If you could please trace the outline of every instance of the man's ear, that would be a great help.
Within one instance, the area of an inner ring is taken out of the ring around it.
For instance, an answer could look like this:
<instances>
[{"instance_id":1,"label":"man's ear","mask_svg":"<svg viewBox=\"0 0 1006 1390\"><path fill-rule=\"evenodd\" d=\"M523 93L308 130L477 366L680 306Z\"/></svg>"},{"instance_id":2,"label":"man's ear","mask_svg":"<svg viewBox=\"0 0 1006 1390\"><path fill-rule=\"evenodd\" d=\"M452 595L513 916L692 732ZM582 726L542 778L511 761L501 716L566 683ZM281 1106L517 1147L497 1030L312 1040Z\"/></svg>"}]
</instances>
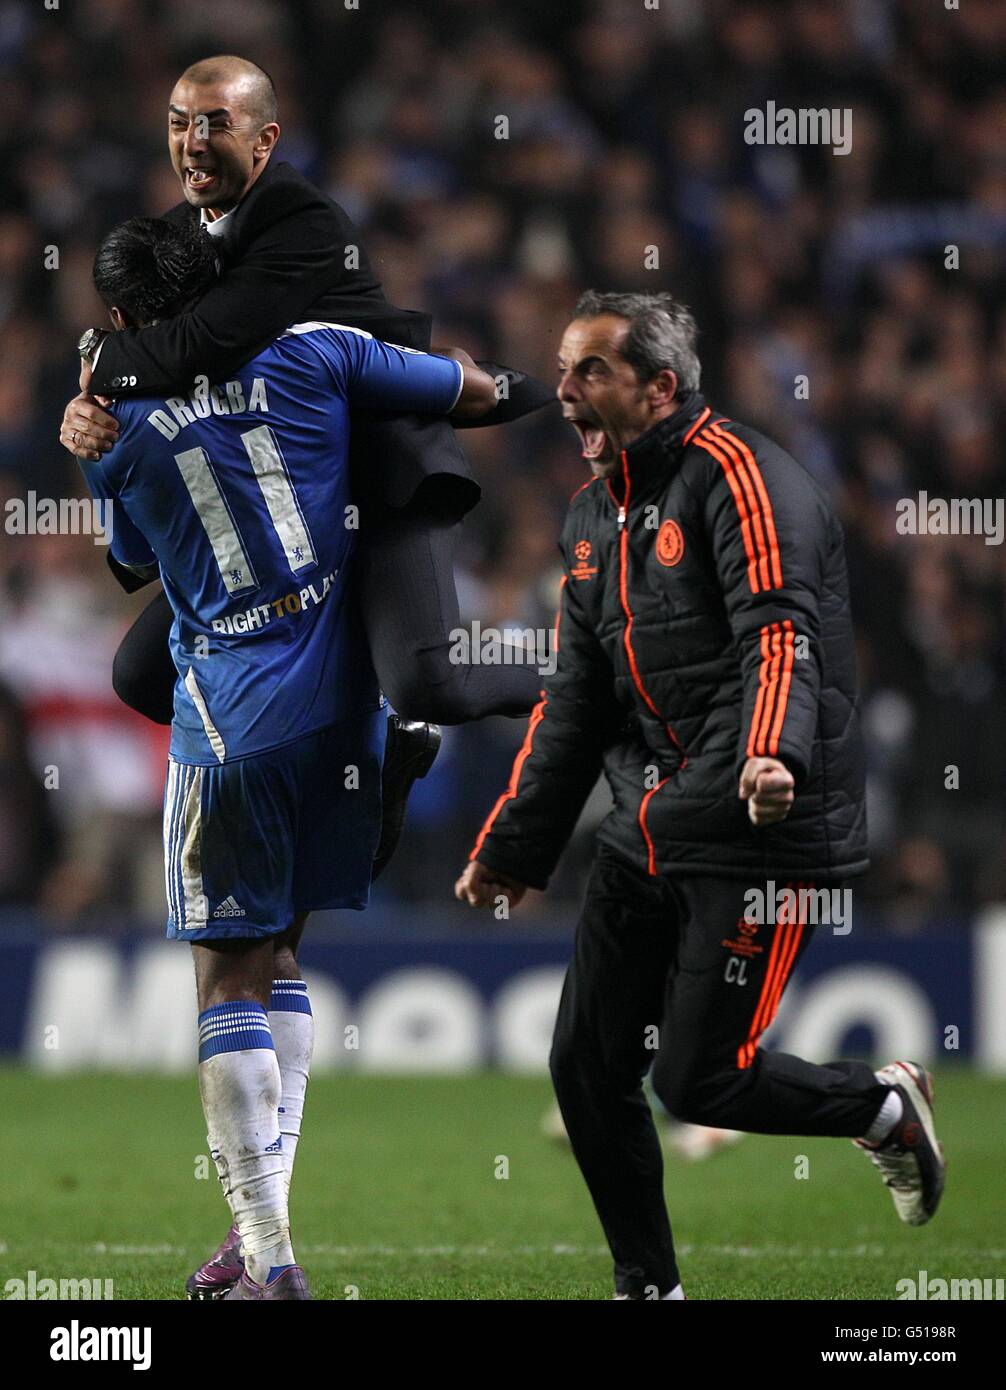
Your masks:
<instances>
[{"instance_id":1,"label":"man's ear","mask_svg":"<svg viewBox=\"0 0 1006 1390\"><path fill-rule=\"evenodd\" d=\"M116 330L119 331L126 329L130 326L128 319L121 309L113 305L109 310L109 314L112 322Z\"/></svg>"},{"instance_id":2,"label":"man's ear","mask_svg":"<svg viewBox=\"0 0 1006 1390\"><path fill-rule=\"evenodd\" d=\"M253 155L256 160L260 160L269 156L274 148L280 135L280 126L276 123L269 123L260 129L253 148Z\"/></svg>"},{"instance_id":3,"label":"man's ear","mask_svg":"<svg viewBox=\"0 0 1006 1390\"><path fill-rule=\"evenodd\" d=\"M665 408L674 402L678 389L678 380L675 372L670 369L663 369L652 378L648 385L650 395L651 405L656 409Z\"/></svg>"}]
</instances>

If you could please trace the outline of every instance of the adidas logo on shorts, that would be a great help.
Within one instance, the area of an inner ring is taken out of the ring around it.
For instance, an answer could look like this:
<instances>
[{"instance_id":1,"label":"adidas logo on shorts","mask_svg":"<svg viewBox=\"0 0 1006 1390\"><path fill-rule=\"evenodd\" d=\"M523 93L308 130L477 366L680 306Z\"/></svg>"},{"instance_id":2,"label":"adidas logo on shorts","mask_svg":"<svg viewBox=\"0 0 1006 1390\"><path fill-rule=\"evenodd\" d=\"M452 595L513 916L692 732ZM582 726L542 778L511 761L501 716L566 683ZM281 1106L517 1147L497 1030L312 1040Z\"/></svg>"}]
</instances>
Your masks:
<instances>
[{"instance_id":1,"label":"adidas logo on shorts","mask_svg":"<svg viewBox=\"0 0 1006 1390\"><path fill-rule=\"evenodd\" d=\"M235 917L246 916L245 910L239 906L233 896L228 896L217 908L213 913L213 918Z\"/></svg>"}]
</instances>

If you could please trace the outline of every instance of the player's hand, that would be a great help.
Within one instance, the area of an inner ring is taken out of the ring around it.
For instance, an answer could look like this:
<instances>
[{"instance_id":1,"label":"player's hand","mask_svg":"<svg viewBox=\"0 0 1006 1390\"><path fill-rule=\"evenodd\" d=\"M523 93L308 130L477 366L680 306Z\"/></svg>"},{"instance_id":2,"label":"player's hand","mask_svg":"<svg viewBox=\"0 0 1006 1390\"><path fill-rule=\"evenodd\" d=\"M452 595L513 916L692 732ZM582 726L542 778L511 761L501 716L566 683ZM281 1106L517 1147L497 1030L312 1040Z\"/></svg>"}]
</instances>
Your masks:
<instances>
[{"instance_id":1,"label":"player's hand","mask_svg":"<svg viewBox=\"0 0 1006 1390\"><path fill-rule=\"evenodd\" d=\"M93 397L83 391L69 402L65 410L59 433L59 441L74 457L96 461L110 450L118 439L119 427L114 417L107 412L99 402L107 403L104 397Z\"/></svg>"},{"instance_id":2,"label":"player's hand","mask_svg":"<svg viewBox=\"0 0 1006 1390\"><path fill-rule=\"evenodd\" d=\"M511 909L520 903L526 892L526 886L499 874L476 861L471 861L455 884L455 897L460 901L466 902L473 907L481 907L493 904L500 895L506 898Z\"/></svg>"},{"instance_id":3,"label":"player's hand","mask_svg":"<svg viewBox=\"0 0 1006 1390\"><path fill-rule=\"evenodd\" d=\"M741 799L747 800L749 818L756 828L781 821L788 815L795 798L793 775L780 760L768 757L751 757L746 762L741 773L738 794Z\"/></svg>"}]
</instances>

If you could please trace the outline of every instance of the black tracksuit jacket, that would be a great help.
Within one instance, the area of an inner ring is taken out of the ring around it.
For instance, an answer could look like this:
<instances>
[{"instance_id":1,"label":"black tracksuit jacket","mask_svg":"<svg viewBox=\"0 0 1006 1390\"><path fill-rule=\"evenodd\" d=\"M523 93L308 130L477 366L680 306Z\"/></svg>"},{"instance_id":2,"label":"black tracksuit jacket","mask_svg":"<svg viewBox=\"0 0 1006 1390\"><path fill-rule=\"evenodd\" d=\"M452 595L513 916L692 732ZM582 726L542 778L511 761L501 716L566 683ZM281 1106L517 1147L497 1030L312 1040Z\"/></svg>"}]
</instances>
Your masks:
<instances>
[{"instance_id":1,"label":"black tracksuit jacket","mask_svg":"<svg viewBox=\"0 0 1006 1390\"><path fill-rule=\"evenodd\" d=\"M841 528L825 494L802 466L761 433L712 412L698 393L687 393L673 415L655 425L624 451L613 478L588 482L571 500L560 543L564 572L557 631L557 667L545 683L511 776L470 857L535 888L545 887L599 773L606 774L616 804L599 827L597 839L649 872L835 881L868 869L863 754L857 706L854 642ZM778 756L795 776L796 799L787 819L755 829L737 792L741 768L750 755Z\"/></svg>"}]
</instances>

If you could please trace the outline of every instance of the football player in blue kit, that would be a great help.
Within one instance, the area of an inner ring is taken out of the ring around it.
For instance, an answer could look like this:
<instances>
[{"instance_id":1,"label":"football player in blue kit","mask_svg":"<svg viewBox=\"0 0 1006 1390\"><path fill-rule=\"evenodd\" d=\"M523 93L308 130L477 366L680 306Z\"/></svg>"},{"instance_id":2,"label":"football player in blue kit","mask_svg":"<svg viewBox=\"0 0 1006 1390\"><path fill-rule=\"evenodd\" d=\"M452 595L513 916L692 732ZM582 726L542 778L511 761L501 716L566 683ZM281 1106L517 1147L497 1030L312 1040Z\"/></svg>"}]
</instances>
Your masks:
<instances>
[{"instance_id":1,"label":"football player in blue kit","mask_svg":"<svg viewBox=\"0 0 1006 1390\"><path fill-rule=\"evenodd\" d=\"M209 1143L234 1219L218 1255L189 1281L189 1296L293 1301L311 1296L289 1239L288 1194L310 1064L313 1021L295 954L305 918L313 909L366 907L381 818L381 773L386 715L355 602L351 576L357 531L347 466L349 408L476 416L495 405L495 382L459 350L440 356L388 345L357 329L308 322L295 325L223 383L200 382L187 396L121 399L114 404L121 431L117 448L82 467L93 496L111 503L113 556L142 574L158 570L174 614L171 648L177 676L164 813L164 846L169 938L192 942L199 1007L199 1079ZM217 269L210 240L198 230L155 219L133 219L110 232L97 252L93 279L117 329L141 327L178 313L204 290Z\"/></svg>"}]
</instances>

